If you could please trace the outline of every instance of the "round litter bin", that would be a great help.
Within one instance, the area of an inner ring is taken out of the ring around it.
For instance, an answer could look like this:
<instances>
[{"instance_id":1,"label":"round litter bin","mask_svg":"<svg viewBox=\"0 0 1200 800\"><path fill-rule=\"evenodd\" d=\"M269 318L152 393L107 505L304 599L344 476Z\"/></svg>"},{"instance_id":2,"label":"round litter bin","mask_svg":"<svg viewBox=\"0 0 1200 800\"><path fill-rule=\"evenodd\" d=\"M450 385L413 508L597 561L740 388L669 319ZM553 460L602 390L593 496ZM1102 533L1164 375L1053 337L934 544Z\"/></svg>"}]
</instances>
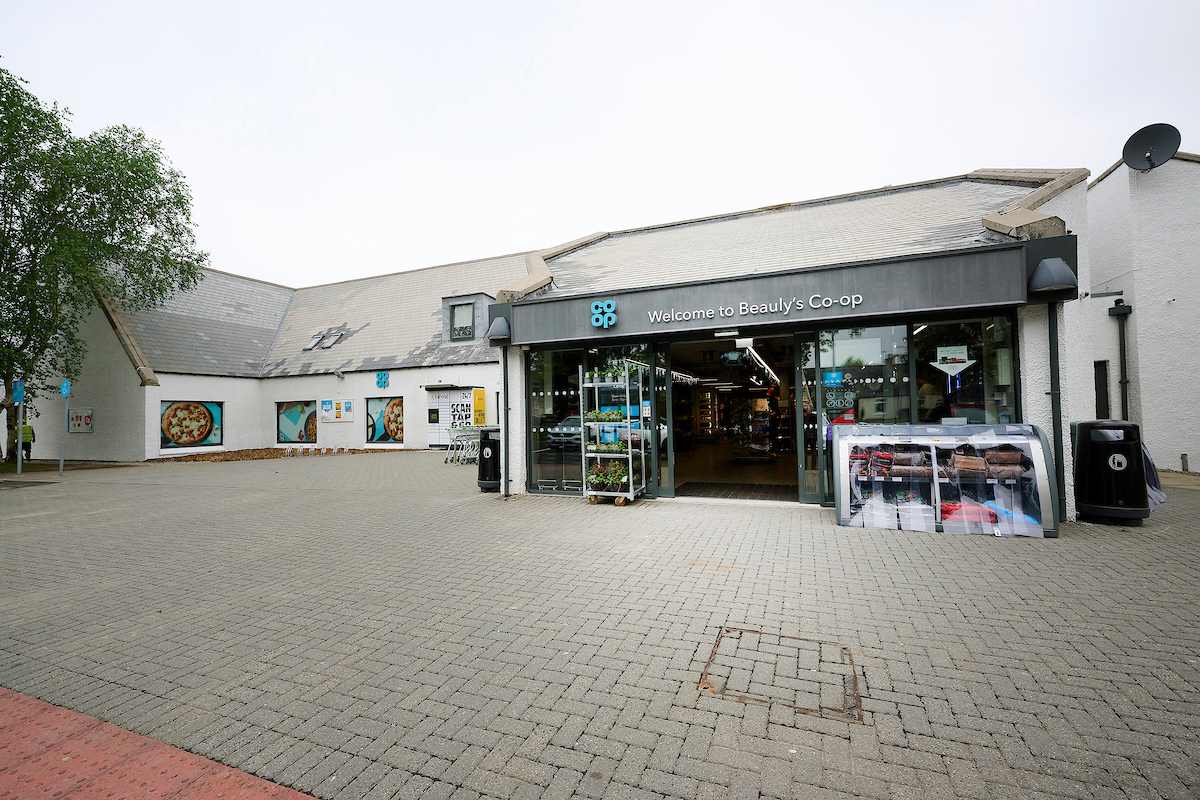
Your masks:
<instances>
[{"instance_id":1,"label":"round litter bin","mask_svg":"<svg viewBox=\"0 0 1200 800\"><path fill-rule=\"evenodd\" d=\"M500 427L484 427L480 429L480 437L478 461L478 473L477 482L482 492L498 492L500 485Z\"/></svg>"},{"instance_id":2,"label":"round litter bin","mask_svg":"<svg viewBox=\"0 0 1200 800\"><path fill-rule=\"evenodd\" d=\"M1140 432L1137 424L1113 420L1098 420L1074 424L1074 476L1076 509L1080 515L1138 525L1150 514Z\"/></svg>"}]
</instances>

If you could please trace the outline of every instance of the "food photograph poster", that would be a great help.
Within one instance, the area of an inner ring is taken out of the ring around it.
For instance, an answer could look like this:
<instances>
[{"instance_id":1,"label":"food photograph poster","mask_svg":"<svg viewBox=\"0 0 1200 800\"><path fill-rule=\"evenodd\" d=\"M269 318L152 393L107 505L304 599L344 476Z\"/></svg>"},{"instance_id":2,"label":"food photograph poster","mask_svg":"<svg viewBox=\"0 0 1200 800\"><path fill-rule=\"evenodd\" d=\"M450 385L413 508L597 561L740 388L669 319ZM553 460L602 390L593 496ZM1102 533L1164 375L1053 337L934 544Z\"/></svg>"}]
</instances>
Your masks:
<instances>
[{"instance_id":1,"label":"food photograph poster","mask_svg":"<svg viewBox=\"0 0 1200 800\"><path fill-rule=\"evenodd\" d=\"M367 409L367 442L372 443L386 443L391 442L400 443L404 442L403 413L403 397L396 398L370 398L366 399Z\"/></svg>"},{"instance_id":2,"label":"food photograph poster","mask_svg":"<svg viewBox=\"0 0 1200 800\"><path fill-rule=\"evenodd\" d=\"M161 401L160 406L161 449L222 445L222 424L223 420L222 403L186 401Z\"/></svg>"},{"instance_id":3,"label":"food photograph poster","mask_svg":"<svg viewBox=\"0 0 1200 800\"><path fill-rule=\"evenodd\" d=\"M315 401L298 401L286 403L277 403L278 420L277 425L277 443L315 443L317 439L317 410Z\"/></svg>"}]
</instances>

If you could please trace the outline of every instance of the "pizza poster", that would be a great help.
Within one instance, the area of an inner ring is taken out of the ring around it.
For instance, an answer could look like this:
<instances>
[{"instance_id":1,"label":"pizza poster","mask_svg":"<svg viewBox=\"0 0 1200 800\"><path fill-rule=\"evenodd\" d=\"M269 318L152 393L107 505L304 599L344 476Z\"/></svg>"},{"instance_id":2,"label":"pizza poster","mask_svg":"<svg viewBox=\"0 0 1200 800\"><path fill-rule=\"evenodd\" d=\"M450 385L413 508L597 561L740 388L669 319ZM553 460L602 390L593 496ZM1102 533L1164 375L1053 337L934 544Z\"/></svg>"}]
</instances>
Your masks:
<instances>
[{"instance_id":1,"label":"pizza poster","mask_svg":"<svg viewBox=\"0 0 1200 800\"><path fill-rule=\"evenodd\" d=\"M295 401L297 402L277 403L277 443L315 443L317 439L317 401Z\"/></svg>"},{"instance_id":2,"label":"pizza poster","mask_svg":"<svg viewBox=\"0 0 1200 800\"><path fill-rule=\"evenodd\" d=\"M403 443L404 437L403 397L395 398L370 398L366 399L367 415L367 441L374 443Z\"/></svg>"},{"instance_id":3,"label":"pizza poster","mask_svg":"<svg viewBox=\"0 0 1200 800\"><path fill-rule=\"evenodd\" d=\"M221 445L223 426L223 403L192 401L161 401L160 406L160 449L169 449Z\"/></svg>"}]
</instances>

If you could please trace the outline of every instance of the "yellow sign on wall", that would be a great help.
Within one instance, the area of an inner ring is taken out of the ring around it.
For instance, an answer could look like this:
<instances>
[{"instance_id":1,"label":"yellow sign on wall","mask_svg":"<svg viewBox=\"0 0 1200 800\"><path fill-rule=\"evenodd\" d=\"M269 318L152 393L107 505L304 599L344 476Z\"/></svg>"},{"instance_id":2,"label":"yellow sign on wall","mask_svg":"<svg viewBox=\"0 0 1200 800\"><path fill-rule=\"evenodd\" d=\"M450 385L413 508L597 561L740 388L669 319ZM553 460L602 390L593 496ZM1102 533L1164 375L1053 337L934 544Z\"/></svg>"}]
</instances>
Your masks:
<instances>
[{"instance_id":1,"label":"yellow sign on wall","mask_svg":"<svg viewBox=\"0 0 1200 800\"><path fill-rule=\"evenodd\" d=\"M474 388L473 393L473 405L474 409L473 424L477 426L481 426L486 425L486 421L485 390L481 388Z\"/></svg>"}]
</instances>

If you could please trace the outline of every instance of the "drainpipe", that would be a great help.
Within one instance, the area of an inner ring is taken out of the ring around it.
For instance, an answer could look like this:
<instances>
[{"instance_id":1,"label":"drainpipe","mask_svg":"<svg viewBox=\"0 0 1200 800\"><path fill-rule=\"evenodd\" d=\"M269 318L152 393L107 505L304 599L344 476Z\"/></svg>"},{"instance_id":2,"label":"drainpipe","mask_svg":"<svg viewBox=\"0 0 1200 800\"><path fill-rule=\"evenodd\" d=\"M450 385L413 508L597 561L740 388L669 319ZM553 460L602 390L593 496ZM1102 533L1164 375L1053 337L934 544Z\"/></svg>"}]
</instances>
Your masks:
<instances>
[{"instance_id":1,"label":"drainpipe","mask_svg":"<svg viewBox=\"0 0 1200 800\"><path fill-rule=\"evenodd\" d=\"M1126 337L1126 320L1132 311L1132 306L1126 305L1123 299L1116 299L1112 307L1108 308L1108 314L1117 319L1119 331L1120 381L1122 416L1122 420L1129 422L1127 360Z\"/></svg>"},{"instance_id":2,"label":"drainpipe","mask_svg":"<svg viewBox=\"0 0 1200 800\"><path fill-rule=\"evenodd\" d=\"M510 418L511 410L509 404L508 346L504 346L502 350L502 370L503 374L502 381L503 404L504 408L503 433L504 439L503 443L504 465L503 498L510 497L509 483L510 457Z\"/></svg>"},{"instance_id":3,"label":"drainpipe","mask_svg":"<svg viewBox=\"0 0 1200 800\"><path fill-rule=\"evenodd\" d=\"M1062 429L1062 415L1059 366L1059 343L1057 313L1059 304L1051 301L1047 306L1049 318L1049 337L1051 398L1054 456L1056 464L1056 482L1058 493L1058 512L1060 521L1066 518L1065 489L1065 468Z\"/></svg>"}]
</instances>

